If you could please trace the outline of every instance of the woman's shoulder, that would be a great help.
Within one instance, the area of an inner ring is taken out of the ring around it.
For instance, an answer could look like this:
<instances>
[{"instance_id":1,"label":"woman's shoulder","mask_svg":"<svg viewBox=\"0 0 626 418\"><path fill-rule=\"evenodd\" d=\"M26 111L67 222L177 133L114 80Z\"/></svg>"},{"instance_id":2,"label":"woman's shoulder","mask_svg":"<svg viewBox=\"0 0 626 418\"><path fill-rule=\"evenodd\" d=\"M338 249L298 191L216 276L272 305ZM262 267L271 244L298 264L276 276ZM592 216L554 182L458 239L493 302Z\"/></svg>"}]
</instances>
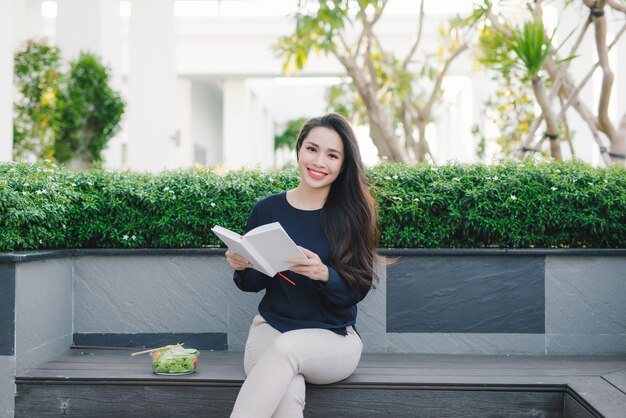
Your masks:
<instances>
[{"instance_id":1,"label":"woman's shoulder","mask_svg":"<svg viewBox=\"0 0 626 418\"><path fill-rule=\"evenodd\" d=\"M286 191L285 191L270 195L259 200L255 205L256 210L270 209L284 206L286 199Z\"/></svg>"}]
</instances>

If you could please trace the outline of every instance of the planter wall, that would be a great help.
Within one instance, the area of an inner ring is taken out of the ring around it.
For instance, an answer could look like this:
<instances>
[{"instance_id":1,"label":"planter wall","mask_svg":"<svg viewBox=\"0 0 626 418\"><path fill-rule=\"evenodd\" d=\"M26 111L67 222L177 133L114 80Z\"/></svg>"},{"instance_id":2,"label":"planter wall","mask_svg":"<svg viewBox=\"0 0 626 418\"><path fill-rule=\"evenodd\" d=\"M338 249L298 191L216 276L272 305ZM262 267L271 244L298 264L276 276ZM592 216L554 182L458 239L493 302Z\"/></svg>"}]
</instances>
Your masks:
<instances>
[{"instance_id":1,"label":"planter wall","mask_svg":"<svg viewBox=\"0 0 626 418\"><path fill-rule=\"evenodd\" d=\"M382 250L385 255L398 258L396 263L380 270L382 281L359 306L358 328L367 352L410 352L464 354L588 354L626 354L626 250ZM71 346L152 346L181 341L200 349L243 351L250 323L262 295L240 292L232 281L232 272L225 261L222 250L185 249L181 250L66 250L0 254L0 377L0 399L0 416L12 416L15 375L37 363L55 357Z\"/></svg>"}]
</instances>

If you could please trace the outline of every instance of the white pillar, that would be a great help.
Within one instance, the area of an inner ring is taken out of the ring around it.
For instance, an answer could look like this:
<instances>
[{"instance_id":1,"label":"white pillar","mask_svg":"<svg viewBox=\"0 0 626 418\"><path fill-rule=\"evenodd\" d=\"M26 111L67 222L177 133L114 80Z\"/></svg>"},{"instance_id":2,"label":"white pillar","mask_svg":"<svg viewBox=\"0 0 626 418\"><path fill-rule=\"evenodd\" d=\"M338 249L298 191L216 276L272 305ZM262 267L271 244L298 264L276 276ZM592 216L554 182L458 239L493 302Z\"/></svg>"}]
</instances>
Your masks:
<instances>
[{"instance_id":1,"label":"white pillar","mask_svg":"<svg viewBox=\"0 0 626 418\"><path fill-rule=\"evenodd\" d=\"M22 45L29 39L41 40L45 35L45 23L42 14L41 5L43 0L21 0L14 2L14 15L15 17L13 26L14 40L19 48Z\"/></svg>"},{"instance_id":2,"label":"white pillar","mask_svg":"<svg viewBox=\"0 0 626 418\"><path fill-rule=\"evenodd\" d=\"M0 161L12 161L13 137L12 123L13 100L13 52L14 48L13 41L13 27L12 25L14 0L2 0L0 3L0 92L4 92L0 97Z\"/></svg>"},{"instance_id":3,"label":"white pillar","mask_svg":"<svg viewBox=\"0 0 626 418\"><path fill-rule=\"evenodd\" d=\"M100 58L102 64L109 68L110 81L108 85L120 93L122 86L122 20L120 14L119 2L107 0L58 0L58 12L56 22L56 44L60 49L63 58L65 62L76 60L82 52L91 52ZM105 167L112 168L121 168L122 150L122 144L121 135L119 134L110 140L102 154Z\"/></svg>"},{"instance_id":4,"label":"white pillar","mask_svg":"<svg viewBox=\"0 0 626 418\"><path fill-rule=\"evenodd\" d=\"M229 78L224 81L223 86L223 162L226 167L231 168L239 168L250 163L252 154L251 150L249 134L249 93L246 84L245 79L237 78Z\"/></svg>"},{"instance_id":5,"label":"white pillar","mask_svg":"<svg viewBox=\"0 0 626 418\"><path fill-rule=\"evenodd\" d=\"M129 128L128 147L128 168L145 171L158 171L172 166L169 162L168 156L179 152L176 143L176 69L174 0L132 0L132 11L129 30L129 72L128 76L129 98L127 107Z\"/></svg>"},{"instance_id":6,"label":"white pillar","mask_svg":"<svg viewBox=\"0 0 626 418\"><path fill-rule=\"evenodd\" d=\"M73 60L77 58L80 52L85 51L91 52L99 56L103 64L110 68L112 81L111 85L118 89L121 84L122 37L122 23L118 1L102 0L58 0L58 12L56 24L56 44L61 50L62 55L65 60Z\"/></svg>"},{"instance_id":7,"label":"white pillar","mask_svg":"<svg viewBox=\"0 0 626 418\"><path fill-rule=\"evenodd\" d=\"M274 166L274 133L273 122L263 104L253 92L244 78L228 78L223 83L223 161L225 166L231 168L239 168L244 166L252 168L269 168Z\"/></svg>"}]
</instances>

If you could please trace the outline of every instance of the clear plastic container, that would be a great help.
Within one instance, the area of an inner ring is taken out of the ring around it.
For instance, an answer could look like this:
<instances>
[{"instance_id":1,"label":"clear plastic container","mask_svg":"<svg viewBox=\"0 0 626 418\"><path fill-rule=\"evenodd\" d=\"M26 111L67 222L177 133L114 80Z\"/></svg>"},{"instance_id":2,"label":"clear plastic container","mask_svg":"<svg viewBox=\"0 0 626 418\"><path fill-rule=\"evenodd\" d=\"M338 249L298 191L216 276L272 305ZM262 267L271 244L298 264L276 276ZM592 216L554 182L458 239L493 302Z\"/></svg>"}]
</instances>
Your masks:
<instances>
[{"instance_id":1,"label":"clear plastic container","mask_svg":"<svg viewBox=\"0 0 626 418\"><path fill-rule=\"evenodd\" d=\"M199 353L196 349L188 349L181 347L175 347L171 348L167 348L155 351L150 353L152 360L152 369L154 373L161 375L183 375L192 373L196 371L198 363Z\"/></svg>"}]
</instances>

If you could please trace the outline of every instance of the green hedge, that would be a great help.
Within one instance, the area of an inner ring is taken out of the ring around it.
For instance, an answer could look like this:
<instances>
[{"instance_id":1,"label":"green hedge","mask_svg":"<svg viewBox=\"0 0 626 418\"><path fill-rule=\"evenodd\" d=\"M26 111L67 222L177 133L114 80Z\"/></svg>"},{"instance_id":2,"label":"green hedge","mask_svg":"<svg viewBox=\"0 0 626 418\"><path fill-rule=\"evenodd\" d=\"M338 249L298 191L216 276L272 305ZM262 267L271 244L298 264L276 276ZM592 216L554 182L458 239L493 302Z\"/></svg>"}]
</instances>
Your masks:
<instances>
[{"instance_id":1,"label":"green hedge","mask_svg":"<svg viewBox=\"0 0 626 418\"><path fill-rule=\"evenodd\" d=\"M619 168L604 169L592 168L580 162L568 163L503 162L492 166L452 164L440 167L385 164L370 168L368 172L380 211L381 247L396 248L465 248L488 247L523 248L620 248L626 243L626 170ZM60 248L122 248L151 247L170 248L216 246L219 242L209 229L216 223L235 230L242 230L253 203L268 194L295 187L298 178L296 170L272 171L237 171L221 176L209 169L172 171L158 175L100 171L74 172L51 165L35 165L20 163L0 163L0 251L9 251Z\"/></svg>"}]
</instances>

